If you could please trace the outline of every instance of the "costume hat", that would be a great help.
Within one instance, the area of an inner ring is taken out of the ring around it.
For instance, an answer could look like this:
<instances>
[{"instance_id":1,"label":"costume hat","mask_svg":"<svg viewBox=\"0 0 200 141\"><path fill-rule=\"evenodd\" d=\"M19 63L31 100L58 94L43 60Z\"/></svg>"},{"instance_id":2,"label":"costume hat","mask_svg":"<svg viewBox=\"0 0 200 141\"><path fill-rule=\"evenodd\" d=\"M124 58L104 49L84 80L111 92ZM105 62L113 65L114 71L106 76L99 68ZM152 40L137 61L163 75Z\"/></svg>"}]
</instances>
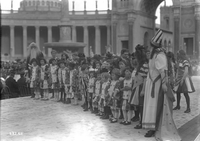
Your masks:
<instances>
[{"instance_id":1,"label":"costume hat","mask_svg":"<svg viewBox=\"0 0 200 141\"><path fill-rule=\"evenodd\" d=\"M150 42L153 47L157 48L161 48L161 43L163 36L163 32L160 28L156 33L155 35L151 40L151 42Z\"/></svg>"}]
</instances>

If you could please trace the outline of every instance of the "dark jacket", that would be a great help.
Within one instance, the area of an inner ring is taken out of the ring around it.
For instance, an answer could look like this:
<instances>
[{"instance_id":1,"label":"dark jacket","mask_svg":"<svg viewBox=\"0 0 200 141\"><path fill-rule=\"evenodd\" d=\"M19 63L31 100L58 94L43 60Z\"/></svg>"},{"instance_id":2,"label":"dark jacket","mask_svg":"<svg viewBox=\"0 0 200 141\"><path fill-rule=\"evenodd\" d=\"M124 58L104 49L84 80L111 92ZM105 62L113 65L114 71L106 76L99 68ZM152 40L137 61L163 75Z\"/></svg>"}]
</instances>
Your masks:
<instances>
[{"instance_id":1,"label":"dark jacket","mask_svg":"<svg viewBox=\"0 0 200 141\"><path fill-rule=\"evenodd\" d=\"M16 81L13 77L8 77L10 78L6 79L6 84L9 88L11 93L12 94L8 97L13 98L19 97L20 93L17 82Z\"/></svg>"}]
</instances>

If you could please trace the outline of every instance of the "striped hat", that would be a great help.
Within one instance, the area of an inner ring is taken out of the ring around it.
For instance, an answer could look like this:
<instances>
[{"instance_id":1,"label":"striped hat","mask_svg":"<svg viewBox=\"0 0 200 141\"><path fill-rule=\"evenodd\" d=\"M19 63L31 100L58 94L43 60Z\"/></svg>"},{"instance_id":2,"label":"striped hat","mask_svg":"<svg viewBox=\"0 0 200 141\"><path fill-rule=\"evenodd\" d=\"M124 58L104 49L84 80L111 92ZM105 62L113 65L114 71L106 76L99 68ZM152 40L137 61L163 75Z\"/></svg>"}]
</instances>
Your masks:
<instances>
[{"instance_id":1,"label":"striped hat","mask_svg":"<svg viewBox=\"0 0 200 141\"><path fill-rule=\"evenodd\" d=\"M151 45L156 48L160 48L161 47L161 43L163 36L163 32L160 28L156 33L155 35L151 40Z\"/></svg>"}]
</instances>

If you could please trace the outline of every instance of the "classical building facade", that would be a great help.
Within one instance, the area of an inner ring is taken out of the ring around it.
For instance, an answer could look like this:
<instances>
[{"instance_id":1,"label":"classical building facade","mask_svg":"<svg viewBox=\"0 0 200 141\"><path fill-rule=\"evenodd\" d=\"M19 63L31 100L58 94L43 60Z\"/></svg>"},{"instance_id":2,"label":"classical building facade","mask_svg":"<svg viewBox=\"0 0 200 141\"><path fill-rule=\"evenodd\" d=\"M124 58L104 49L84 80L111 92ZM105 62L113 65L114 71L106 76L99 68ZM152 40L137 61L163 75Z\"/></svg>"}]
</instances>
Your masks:
<instances>
[{"instance_id":1,"label":"classical building facade","mask_svg":"<svg viewBox=\"0 0 200 141\"><path fill-rule=\"evenodd\" d=\"M45 49L44 48L44 43L49 42L59 42L61 32L59 27L61 18L65 12L63 10L69 11L67 14L71 24L72 24L71 34L73 42L82 42L87 44L84 50L85 55L89 55L90 47L95 54L105 54L106 50L106 46L110 46L113 53L119 54L122 48L128 48L132 52L133 52L137 44L143 44L149 46L150 40L154 34L156 29L155 22L156 17L155 12L158 6L163 0L112 0L112 5L109 4L111 0L108 0L108 10L101 11L97 10L91 11L74 11L74 2L72 5L72 12L62 6L62 1L58 0L23 0L20 4L20 8L16 11L12 10L8 11L2 11L2 24L1 29L2 35L1 40L1 55L7 54L13 58L24 58L27 54L27 47L31 42L35 42L48 56L50 51ZM199 56L200 28L200 0L185 0L180 3L180 0L173 0L173 6L170 8L161 9L161 26L170 36L173 32L173 38L169 37L165 37L166 41L164 39L163 44L171 51L176 52L185 45L188 53L193 53L193 55ZM98 3L96 3L96 9L98 9ZM86 3L84 3L84 7L86 10ZM192 48L193 52L188 48ZM68 4L68 0L65 0Z\"/></svg>"}]
</instances>

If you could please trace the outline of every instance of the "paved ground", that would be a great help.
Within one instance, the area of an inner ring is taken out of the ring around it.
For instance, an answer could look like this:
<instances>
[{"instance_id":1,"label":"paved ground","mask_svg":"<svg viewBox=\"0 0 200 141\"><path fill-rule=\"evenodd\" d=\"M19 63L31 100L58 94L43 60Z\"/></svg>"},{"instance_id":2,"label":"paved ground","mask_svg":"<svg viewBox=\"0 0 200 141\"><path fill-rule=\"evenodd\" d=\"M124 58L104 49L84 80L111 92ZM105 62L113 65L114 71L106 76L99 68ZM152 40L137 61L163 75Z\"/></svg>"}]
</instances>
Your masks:
<instances>
[{"instance_id":1,"label":"paved ground","mask_svg":"<svg viewBox=\"0 0 200 141\"><path fill-rule=\"evenodd\" d=\"M107 120L102 120L98 117L94 115L89 112L83 112L81 107L79 106L66 105L52 101L48 101L34 100L29 97L25 97L21 98L5 100L1 101L1 141L155 141L155 138L144 138L145 130L137 130L133 127L138 123L133 123L128 126L121 125L118 123L112 124ZM184 111L186 109L184 96L182 96L181 103L181 110L177 111L174 111L174 116L175 122L177 126L182 133L181 134L182 137L187 136L189 140L186 141L191 141L195 139L194 134L190 134L188 130L190 126L190 131L195 131L195 133L198 133L200 129L196 129L193 125L198 124L198 128L200 125L199 121L195 123L194 120L198 119L197 117L200 113L200 77L193 78L197 92L190 94L191 102L191 110L192 110L190 114L185 114Z\"/></svg>"}]
</instances>

